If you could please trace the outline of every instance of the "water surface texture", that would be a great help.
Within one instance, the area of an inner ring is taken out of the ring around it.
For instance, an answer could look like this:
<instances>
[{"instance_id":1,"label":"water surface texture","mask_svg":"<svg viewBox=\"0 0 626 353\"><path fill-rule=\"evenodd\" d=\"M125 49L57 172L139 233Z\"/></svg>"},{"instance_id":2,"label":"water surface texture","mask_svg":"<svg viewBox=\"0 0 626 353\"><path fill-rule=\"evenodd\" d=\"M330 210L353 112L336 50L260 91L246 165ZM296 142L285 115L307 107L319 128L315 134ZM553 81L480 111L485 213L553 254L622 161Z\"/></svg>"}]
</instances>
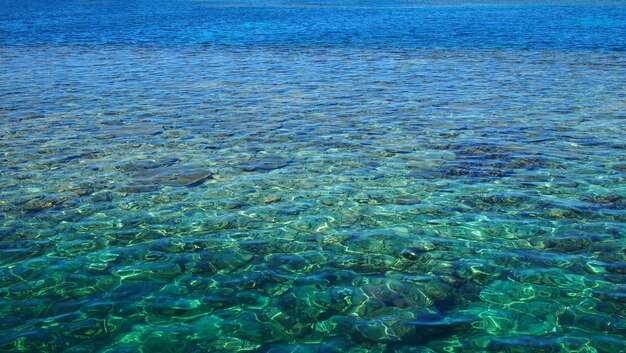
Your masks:
<instances>
[{"instance_id":1,"label":"water surface texture","mask_svg":"<svg viewBox=\"0 0 626 353\"><path fill-rule=\"evenodd\" d=\"M299 352L421 352L626 352L626 2L496 1L482 3L443 1L17 1L1 0L0 5L0 352Z\"/></svg>"}]
</instances>

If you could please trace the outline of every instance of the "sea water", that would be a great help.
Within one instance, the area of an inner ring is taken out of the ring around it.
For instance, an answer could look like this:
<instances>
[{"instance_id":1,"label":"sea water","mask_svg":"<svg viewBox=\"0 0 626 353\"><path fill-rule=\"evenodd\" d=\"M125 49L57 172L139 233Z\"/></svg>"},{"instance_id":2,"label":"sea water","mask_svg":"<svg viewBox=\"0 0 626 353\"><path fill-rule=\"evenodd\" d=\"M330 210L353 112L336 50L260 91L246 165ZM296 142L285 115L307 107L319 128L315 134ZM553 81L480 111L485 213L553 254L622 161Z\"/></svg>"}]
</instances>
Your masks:
<instances>
[{"instance_id":1,"label":"sea water","mask_svg":"<svg viewBox=\"0 0 626 353\"><path fill-rule=\"evenodd\" d=\"M622 1L277 1L6 1L0 1L0 352L607 352L626 352L626 4Z\"/></svg>"}]
</instances>

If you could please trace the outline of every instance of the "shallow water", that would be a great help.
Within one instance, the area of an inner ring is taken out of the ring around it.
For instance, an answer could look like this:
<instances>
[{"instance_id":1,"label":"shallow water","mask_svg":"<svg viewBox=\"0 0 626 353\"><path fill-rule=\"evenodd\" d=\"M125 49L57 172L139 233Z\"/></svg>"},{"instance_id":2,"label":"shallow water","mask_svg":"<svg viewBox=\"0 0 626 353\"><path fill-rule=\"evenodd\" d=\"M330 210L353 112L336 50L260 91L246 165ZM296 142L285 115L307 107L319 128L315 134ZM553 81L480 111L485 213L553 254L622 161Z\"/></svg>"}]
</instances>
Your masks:
<instances>
[{"instance_id":1,"label":"shallow water","mask_svg":"<svg viewBox=\"0 0 626 353\"><path fill-rule=\"evenodd\" d=\"M468 2L231 2L3 1L0 12L0 352L532 352L626 352L626 183L626 7L623 3L547 2L480 4Z\"/></svg>"}]
</instances>

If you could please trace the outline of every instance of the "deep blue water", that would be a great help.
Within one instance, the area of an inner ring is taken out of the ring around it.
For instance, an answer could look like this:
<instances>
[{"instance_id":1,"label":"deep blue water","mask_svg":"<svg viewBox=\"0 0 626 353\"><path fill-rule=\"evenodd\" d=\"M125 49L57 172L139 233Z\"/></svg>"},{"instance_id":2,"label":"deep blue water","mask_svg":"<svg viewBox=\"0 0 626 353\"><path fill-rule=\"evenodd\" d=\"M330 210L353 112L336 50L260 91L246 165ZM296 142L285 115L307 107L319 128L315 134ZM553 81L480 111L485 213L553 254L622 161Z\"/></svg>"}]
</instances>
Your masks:
<instances>
[{"instance_id":1,"label":"deep blue water","mask_svg":"<svg viewBox=\"0 0 626 353\"><path fill-rule=\"evenodd\" d=\"M382 353L435 352L626 352L626 2L622 1L188 1L0 1L0 352L378 352Z\"/></svg>"},{"instance_id":2,"label":"deep blue water","mask_svg":"<svg viewBox=\"0 0 626 353\"><path fill-rule=\"evenodd\" d=\"M622 2L605 1L599 5L588 2L497 1L480 3L467 1L180 1L2 1L2 22L0 43L14 45L78 44L95 45L113 44L190 45L235 45L345 47L428 48L468 48L584 50L625 50L626 12Z\"/></svg>"}]
</instances>

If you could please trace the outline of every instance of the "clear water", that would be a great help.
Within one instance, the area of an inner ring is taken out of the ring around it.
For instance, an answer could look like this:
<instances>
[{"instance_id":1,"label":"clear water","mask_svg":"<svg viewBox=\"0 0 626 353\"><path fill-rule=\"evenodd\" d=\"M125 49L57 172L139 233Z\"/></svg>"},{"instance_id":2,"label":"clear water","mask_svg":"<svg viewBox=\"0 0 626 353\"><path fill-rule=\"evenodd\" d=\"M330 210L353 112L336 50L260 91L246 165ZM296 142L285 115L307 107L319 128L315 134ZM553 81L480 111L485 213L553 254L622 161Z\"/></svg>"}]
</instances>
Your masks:
<instances>
[{"instance_id":1,"label":"clear water","mask_svg":"<svg viewBox=\"0 0 626 353\"><path fill-rule=\"evenodd\" d=\"M0 1L0 352L626 352L626 2L590 2L314 1L4 1Z\"/></svg>"}]
</instances>

